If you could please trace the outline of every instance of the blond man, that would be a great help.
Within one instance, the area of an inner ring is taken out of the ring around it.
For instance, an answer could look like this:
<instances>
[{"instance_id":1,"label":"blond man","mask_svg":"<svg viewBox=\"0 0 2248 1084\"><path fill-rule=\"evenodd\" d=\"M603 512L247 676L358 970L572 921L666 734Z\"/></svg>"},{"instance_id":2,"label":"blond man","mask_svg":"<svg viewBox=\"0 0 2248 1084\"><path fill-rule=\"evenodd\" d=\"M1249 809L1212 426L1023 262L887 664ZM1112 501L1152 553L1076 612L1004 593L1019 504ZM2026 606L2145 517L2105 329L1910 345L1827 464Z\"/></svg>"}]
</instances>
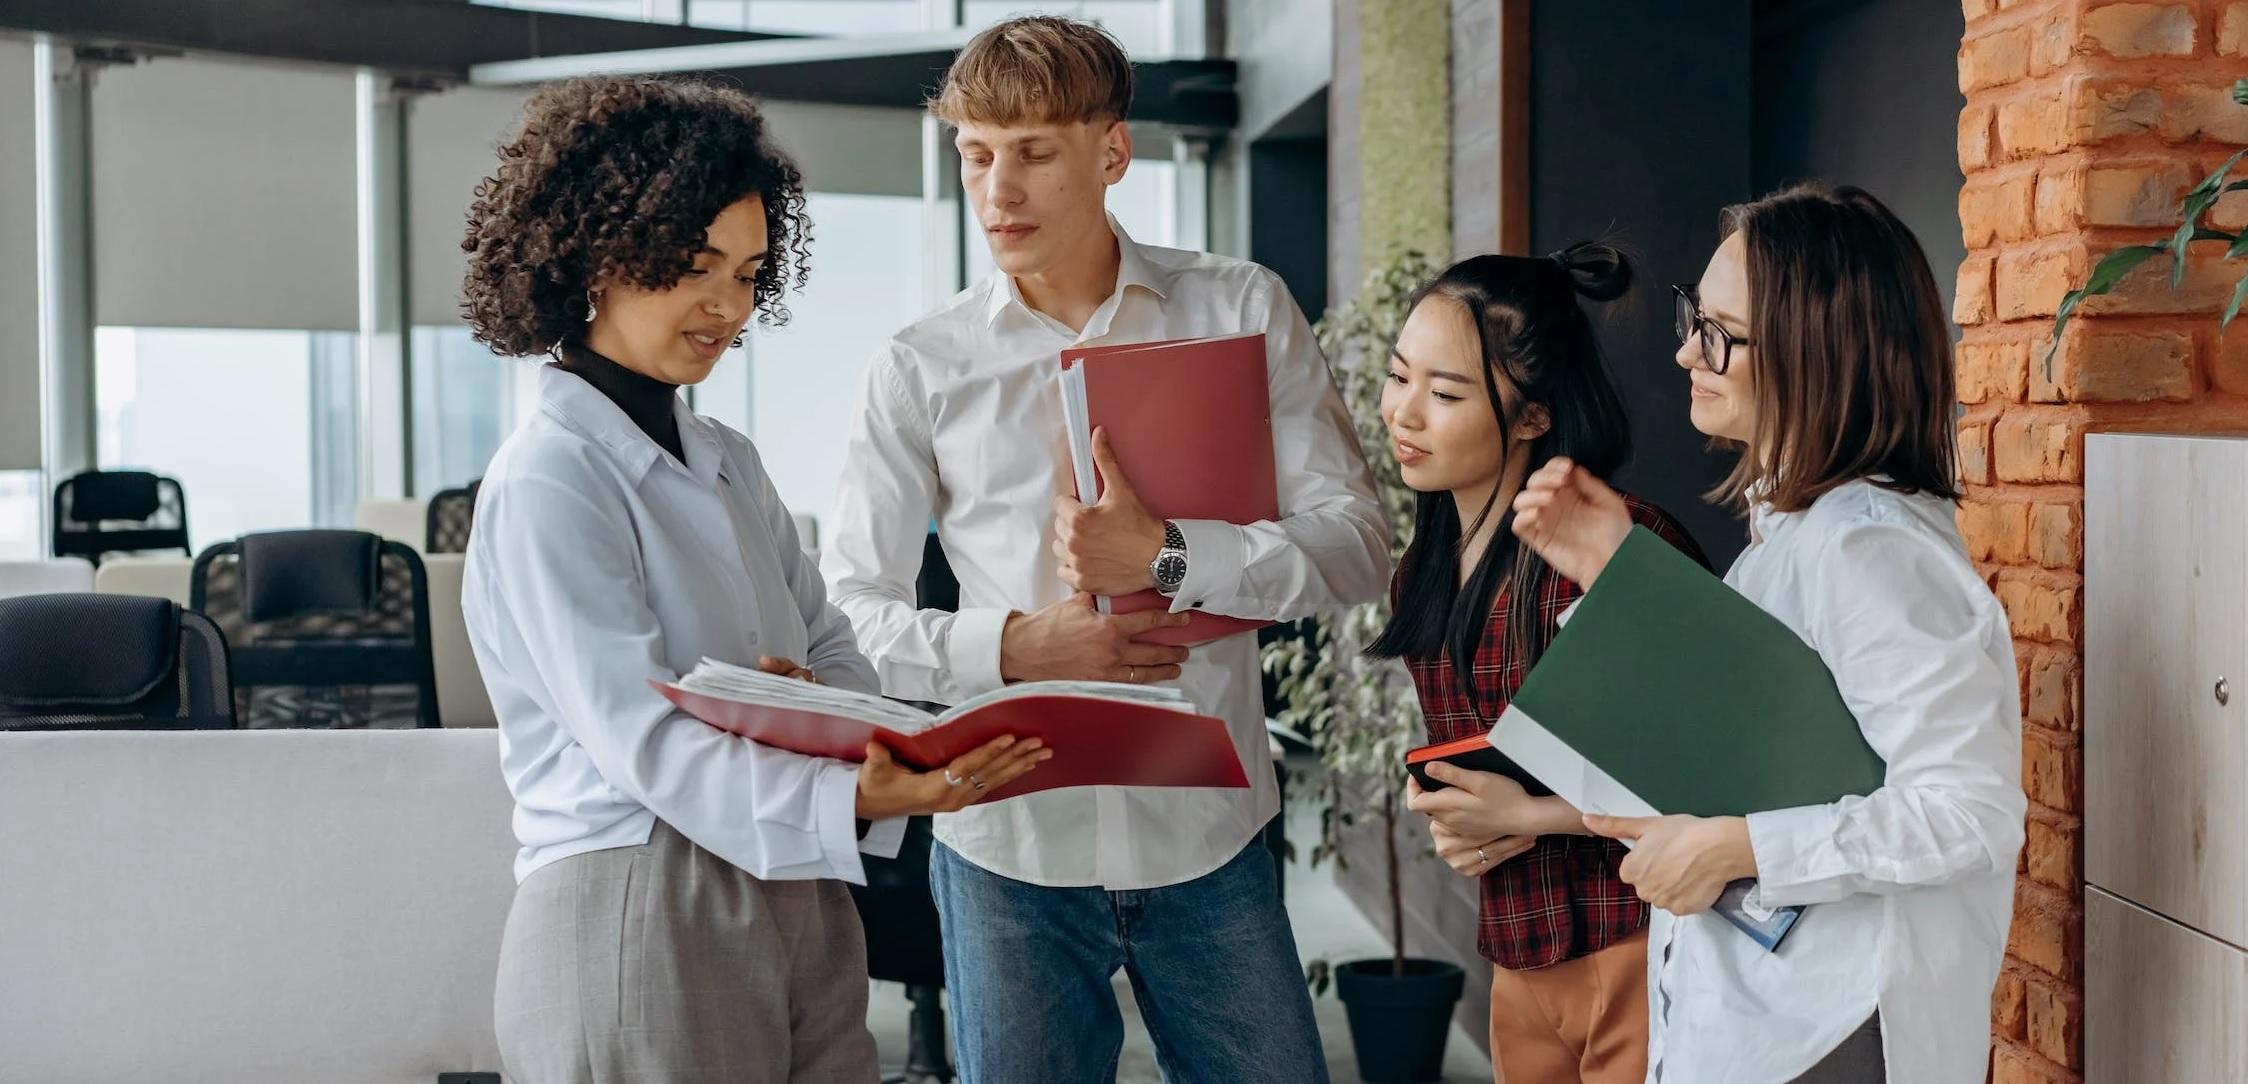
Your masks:
<instances>
[{"instance_id":1,"label":"blond man","mask_svg":"<svg viewBox=\"0 0 2248 1084\"><path fill-rule=\"evenodd\" d=\"M939 817L931 883L942 916L954 1046L968 1084L1042 1084L1112 1079L1123 1035L1112 976L1126 972L1170 1084L1326 1081L1327 1075L1273 861L1258 837L1280 808L1265 735L1255 638L1241 635L1189 651L1135 643L1131 638L1194 610L1281 622L1377 597L1387 579L1387 536L1350 425L1306 322L1276 274L1248 262L1136 244L1105 211L1105 195L1130 166L1131 64L1097 26L1038 16L1002 23L975 37L953 65L930 111L954 128L964 188L998 270L893 337L873 358L843 474L824 572L890 696L950 703L1020 680L1079 679L1177 683L1199 706L1226 719L1253 784L1246 790L1067 788ZM1064 347L1249 332L1266 333L1281 518L1251 525L1157 519L1139 503L1128 479L1112 473L1099 504L1078 504L1056 451L1062 418L1053 379ZM959 612L917 610L913 586L931 521L961 585ZM1171 594L1175 613L1101 615L1090 599L1152 588Z\"/></svg>"}]
</instances>

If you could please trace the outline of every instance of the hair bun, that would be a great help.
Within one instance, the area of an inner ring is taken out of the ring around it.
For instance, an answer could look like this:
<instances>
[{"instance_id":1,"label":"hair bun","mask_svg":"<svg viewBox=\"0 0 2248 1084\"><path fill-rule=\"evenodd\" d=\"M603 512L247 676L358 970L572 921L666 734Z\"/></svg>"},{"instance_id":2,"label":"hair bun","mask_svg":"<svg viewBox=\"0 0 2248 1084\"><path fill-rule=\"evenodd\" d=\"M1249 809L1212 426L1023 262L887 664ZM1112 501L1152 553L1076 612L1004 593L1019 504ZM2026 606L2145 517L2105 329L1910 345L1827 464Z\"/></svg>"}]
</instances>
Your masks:
<instances>
[{"instance_id":1,"label":"hair bun","mask_svg":"<svg viewBox=\"0 0 2248 1084\"><path fill-rule=\"evenodd\" d=\"M1625 294L1632 284L1633 272L1630 262L1621 250L1612 244L1588 241L1576 243L1549 256L1568 277L1572 287L1578 295L1600 302L1613 300Z\"/></svg>"}]
</instances>

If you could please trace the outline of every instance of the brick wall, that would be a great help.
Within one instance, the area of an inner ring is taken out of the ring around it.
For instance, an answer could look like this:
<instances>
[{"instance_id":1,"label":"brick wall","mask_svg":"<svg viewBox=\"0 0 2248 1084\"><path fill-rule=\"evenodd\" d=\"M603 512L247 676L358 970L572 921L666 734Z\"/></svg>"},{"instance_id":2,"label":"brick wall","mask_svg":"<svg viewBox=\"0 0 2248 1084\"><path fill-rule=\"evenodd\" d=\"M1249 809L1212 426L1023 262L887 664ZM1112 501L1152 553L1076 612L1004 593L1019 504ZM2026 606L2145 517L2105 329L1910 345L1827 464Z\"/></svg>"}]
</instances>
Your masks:
<instances>
[{"instance_id":1,"label":"brick wall","mask_svg":"<svg viewBox=\"0 0 2248 1084\"><path fill-rule=\"evenodd\" d=\"M2062 296L2112 247L2158 240L2175 228L2179 196L2248 139L2248 110L2229 102L2228 86L2248 70L2248 0L2110 3L2099 0L1962 0L1967 25L1957 64L1965 98L1957 147L1966 178L1958 206L1967 254L1959 269L1953 316L1965 331L1958 357L1964 536L2013 621L2025 709L2023 777L2031 804L2008 958L1993 1001L1995 1084L2080 1081L2082 1065L2081 698L2083 434L2095 430L2202 431L2248 427L2248 328L2220 339L2214 319L2239 272L2206 252L2190 263L2183 289L2171 293L2167 260L2144 265L2113 297L2085 305L2048 366L2051 319ZM2248 192L2221 203L2212 217L2230 230L2248 221Z\"/></svg>"}]
</instances>

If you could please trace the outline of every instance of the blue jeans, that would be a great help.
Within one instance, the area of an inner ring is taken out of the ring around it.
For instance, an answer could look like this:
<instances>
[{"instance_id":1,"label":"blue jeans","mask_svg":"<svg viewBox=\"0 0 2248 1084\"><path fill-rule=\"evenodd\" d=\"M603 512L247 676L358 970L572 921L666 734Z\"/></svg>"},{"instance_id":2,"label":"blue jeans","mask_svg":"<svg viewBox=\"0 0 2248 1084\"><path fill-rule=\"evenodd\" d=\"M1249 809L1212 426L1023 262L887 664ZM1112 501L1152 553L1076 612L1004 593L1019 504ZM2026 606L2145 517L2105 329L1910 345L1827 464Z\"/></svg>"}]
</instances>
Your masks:
<instances>
[{"instance_id":1,"label":"blue jeans","mask_svg":"<svg viewBox=\"0 0 2248 1084\"><path fill-rule=\"evenodd\" d=\"M1273 858L1260 837L1222 867L1196 880L1150 890L1039 887L984 871L941 844L931 850L931 886L940 912L952 1035L962 1084L1092 1084L1113 1081L1122 1044L1122 1019L1111 982L1118 968L1126 970L1167 1084L1327 1084L1328 1074L1288 917L1280 902Z\"/></svg>"}]
</instances>

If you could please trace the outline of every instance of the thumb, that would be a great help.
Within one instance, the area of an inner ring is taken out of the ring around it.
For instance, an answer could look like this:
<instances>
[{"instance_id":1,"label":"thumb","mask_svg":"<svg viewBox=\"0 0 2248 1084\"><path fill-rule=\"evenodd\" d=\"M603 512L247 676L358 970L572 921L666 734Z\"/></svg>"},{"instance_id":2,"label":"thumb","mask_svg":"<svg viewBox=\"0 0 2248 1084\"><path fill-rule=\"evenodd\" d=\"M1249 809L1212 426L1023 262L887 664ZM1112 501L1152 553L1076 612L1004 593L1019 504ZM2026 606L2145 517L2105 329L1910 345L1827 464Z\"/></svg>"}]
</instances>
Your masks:
<instances>
[{"instance_id":1,"label":"thumb","mask_svg":"<svg viewBox=\"0 0 2248 1084\"><path fill-rule=\"evenodd\" d=\"M887 747L878 741L869 741L865 747L865 764L868 769L875 771L882 771L895 767L895 761Z\"/></svg>"},{"instance_id":2,"label":"thumb","mask_svg":"<svg viewBox=\"0 0 2248 1084\"><path fill-rule=\"evenodd\" d=\"M1425 768L1427 774L1433 779L1455 786L1464 786L1469 774L1455 765L1445 761L1435 760L1428 763Z\"/></svg>"},{"instance_id":3,"label":"thumb","mask_svg":"<svg viewBox=\"0 0 2248 1084\"><path fill-rule=\"evenodd\" d=\"M1113 449L1104 427L1095 430L1093 436L1093 452L1102 490L1099 503L1111 503L1120 489L1129 494L1129 485L1115 459Z\"/></svg>"},{"instance_id":4,"label":"thumb","mask_svg":"<svg viewBox=\"0 0 2248 1084\"><path fill-rule=\"evenodd\" d=\"M1646 830L1652 818L1620 817L1588 813L1583 816L1583 821L1587 829L1597 835L1620 840L1637 840Z\"/></svg>"},{"instance_id":5,"label":"thumb","mask_svg":"<svg viewBox=\"0 0 2248 1084\"><path fill-rule=\"evenodd\" d=\"M795 667L792 661L771 656L760 656L757 665L759 671L767 673L785 675L793 671Z\"/></svg>"}]
</instances>

